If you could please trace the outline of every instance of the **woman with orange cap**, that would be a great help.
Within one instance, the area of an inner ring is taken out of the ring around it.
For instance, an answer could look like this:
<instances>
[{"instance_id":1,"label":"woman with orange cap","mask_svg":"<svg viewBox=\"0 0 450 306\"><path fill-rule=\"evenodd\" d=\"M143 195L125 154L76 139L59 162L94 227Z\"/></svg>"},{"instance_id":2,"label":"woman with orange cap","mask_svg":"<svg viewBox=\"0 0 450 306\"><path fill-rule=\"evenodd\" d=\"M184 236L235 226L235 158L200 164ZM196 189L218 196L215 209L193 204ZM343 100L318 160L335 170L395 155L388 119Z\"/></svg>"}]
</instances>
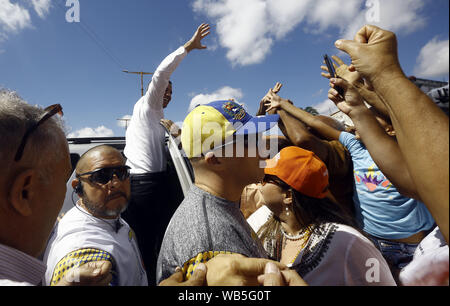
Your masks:
<instances>
[{"instance_id":1,"label":"woman with orange cap","mask_svg":"<svg viewBox=\"0 0 450 306\"><path fill-rule=\"evenodd\" d=\"M270 258L281 262L296 270L309 285L396 285L385 259L372 243L355 228L351 217L346 214L334 201L328 189L328 172L324 163L312 152L304 150L298 147L287 147L272 159L267 161L264 178L261 189L265 204L273 212L273 217L256 231L264 246Z\"/></svg>"}]
</instances>

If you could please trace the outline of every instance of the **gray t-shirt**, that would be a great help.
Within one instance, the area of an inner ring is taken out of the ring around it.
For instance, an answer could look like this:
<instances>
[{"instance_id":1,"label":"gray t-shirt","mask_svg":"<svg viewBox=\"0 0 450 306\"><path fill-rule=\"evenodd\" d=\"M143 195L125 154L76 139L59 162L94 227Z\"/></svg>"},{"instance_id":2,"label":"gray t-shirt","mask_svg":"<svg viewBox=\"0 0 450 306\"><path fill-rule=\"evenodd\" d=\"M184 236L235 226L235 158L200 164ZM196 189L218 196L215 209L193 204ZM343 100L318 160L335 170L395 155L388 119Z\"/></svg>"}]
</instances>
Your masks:
<instances>
[{"instance_id":1,"label":"gray t-shirt","mask_svg":"<svg viewBox=\"0 0 450 306\"><path fill-rule=\"evenodd\" d=\"M203 256L203 263L217 254L211 252L224 252L237 253L249 257L267 258L266 253L256 235L246 221L241 212L238 204L215 196L193 185L186 197L173 216L166 231L157 262L157 284L174 273L177 266L182 267L190 260L205 252Z\"/></svg>"}]
</instances>

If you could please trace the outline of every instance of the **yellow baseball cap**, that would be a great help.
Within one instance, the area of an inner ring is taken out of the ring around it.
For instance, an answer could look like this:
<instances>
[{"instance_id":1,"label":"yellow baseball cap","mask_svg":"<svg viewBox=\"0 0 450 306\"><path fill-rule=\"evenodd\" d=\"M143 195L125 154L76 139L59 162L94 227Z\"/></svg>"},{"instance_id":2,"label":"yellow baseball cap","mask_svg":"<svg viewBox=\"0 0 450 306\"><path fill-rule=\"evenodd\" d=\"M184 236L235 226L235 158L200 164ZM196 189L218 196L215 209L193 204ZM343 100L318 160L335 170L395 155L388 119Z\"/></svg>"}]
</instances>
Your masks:
<instances>
[{"instance_id":1,"label":"yellow baseball cap","mask_svg":"<svg viewBox=\"0 0 450 306\"><path fill-rule=\"evenodd\" d=\"M181 138L182 146L188 158L199 157L208 152L233 142L233 135L241 135L258 134L266 131L272 128L278 123L279 115L272 115L253 117L239 104L231 100L215 101L208 104L198 106L191 111L185 119L183 124Z\"/></svg>"}]
</instances>

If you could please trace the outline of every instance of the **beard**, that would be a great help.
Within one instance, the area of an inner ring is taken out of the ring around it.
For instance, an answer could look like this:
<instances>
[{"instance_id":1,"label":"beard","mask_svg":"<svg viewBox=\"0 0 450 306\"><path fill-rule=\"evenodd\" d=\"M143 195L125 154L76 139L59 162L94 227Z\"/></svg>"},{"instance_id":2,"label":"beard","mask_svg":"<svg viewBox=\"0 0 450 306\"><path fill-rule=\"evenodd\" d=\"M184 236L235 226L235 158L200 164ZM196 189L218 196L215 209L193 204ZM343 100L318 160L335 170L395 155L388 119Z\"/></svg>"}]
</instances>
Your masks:
<instances>
[{"instance_id":1,"label":"beard","mask_svg":"<svg viewBox=\"0 0 450 306\"><path fill-rule=\"evenodd\" d=\"M128 206L129 202L130 199L124 195L126 199L126 203L122 206L115 209L109 209L91 201L85 196L82 199L82 201L87 210L93 215L102 218L120 217L120 214L124 212Z\"/></svg>"}]
</instances>

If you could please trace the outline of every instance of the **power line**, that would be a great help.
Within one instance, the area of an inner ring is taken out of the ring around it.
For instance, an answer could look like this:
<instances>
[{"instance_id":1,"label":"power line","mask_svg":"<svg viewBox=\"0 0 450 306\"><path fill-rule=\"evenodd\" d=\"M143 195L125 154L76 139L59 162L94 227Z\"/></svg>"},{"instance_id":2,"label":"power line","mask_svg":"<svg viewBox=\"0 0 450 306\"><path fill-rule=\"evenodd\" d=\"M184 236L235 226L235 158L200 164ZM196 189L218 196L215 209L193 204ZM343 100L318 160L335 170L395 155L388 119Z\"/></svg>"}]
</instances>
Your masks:
<instances>
[{"instance_id":1,"label":"power line","mask_svg":"<svg viewBox=\"0 0 450 306\"><path fill-rule=\"evenodd\" d=\"M88 26L88 23L81 21L76 22L80 27L94 42L121 70L127 73L136 74L140 75L141 87L141 94L143 97L143 75L149 75L154 74L149 72L131 72L125 69L121 62L108 48L101 38L100 38L92 28ZM56 1L58 7L64 12L66 12L67 8L64 4L59 1ZM60 0L63 1L65 0Z\"/></svg>"},{"instance_id":2,"label":"power line","mask_svg":"<svg viewBox=\"0 0 450 306\"><path fill-rule=\"evenodd\" d=\"M106 46L100 38L87 24L87 23L81 21L77 22L76 22L80 27L94 42L121 70L125 69L121 62ZM67 7L59 1L56 1L57 6L64 12L68 11L67 10Z\"/></svg>"}]
</instances>

